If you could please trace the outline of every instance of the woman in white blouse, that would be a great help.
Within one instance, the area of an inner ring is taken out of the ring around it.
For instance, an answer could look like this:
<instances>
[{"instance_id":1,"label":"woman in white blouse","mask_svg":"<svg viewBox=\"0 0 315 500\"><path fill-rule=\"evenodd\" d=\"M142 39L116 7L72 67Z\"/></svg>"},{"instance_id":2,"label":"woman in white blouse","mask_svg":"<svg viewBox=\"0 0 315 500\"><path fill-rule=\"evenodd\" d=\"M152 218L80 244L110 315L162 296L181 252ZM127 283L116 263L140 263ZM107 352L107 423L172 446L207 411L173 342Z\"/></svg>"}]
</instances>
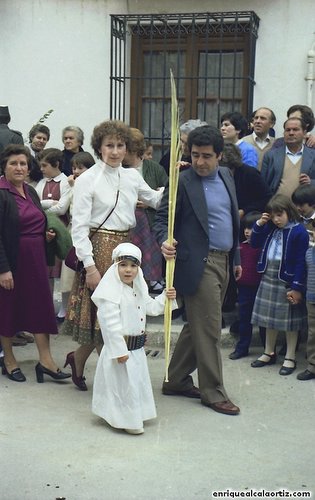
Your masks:
<instances>
[{"instance_id":1,"label":"woman in white blouse","mask_svg":"<svg viewBox=\"0 0 315 500\"><path fill-rule=\"evenodd\" d=\"M129 230L136 225L135 212L138 199L154 208L158 207L162 196L163 190L156 191L150 188L135 169L123 169L122 163L130 137L129 127L120 121L105 121L94 128L91 143L98 160L95 165L81 175L76 181L74 189L72 220L72 236L77 255L83 264L86 273L76 273L63 328L64 333L72 335L73 339L81 345L77 350L67 355L65 366L70 365L72 370L72 380L80 390L88 390L83 375L85 363L94 348L100 353L103 343L99 325L96 318L96 310L91 301L90 296L111 264L112 251L120 243L129 241Z\"/></svg>"}]
</instances>

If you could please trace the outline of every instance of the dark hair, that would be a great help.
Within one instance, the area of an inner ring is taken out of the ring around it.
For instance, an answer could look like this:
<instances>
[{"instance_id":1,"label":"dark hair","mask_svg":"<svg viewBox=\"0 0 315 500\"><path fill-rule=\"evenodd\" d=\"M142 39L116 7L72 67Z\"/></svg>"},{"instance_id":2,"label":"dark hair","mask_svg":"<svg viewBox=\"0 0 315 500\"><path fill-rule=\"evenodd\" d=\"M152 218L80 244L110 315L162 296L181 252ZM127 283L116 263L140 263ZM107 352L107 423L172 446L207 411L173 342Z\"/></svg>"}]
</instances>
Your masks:
<instances>
[{"instance_id":1,"label":"dark hair","mask_svg":"<svg viewBox=\"0 0 315 500\"><path fill-rule=\"evenodd\" d=\"M292 200L295 205L301 205L305 203L306 203L312 206L315 206L315 186L310 184L311 185L302 185L300 186L293 192L292 196Z\"/></svg>"},{"instance_id":2,"label":"dark hair","mask_svg":"<svg viewBox=\"0 0 315 500\"><path fill-rule=\"evenodd\" d=\"M305 122L300 118L296 117L292 117L290 118L289 118L284 122L283 127L285 129L287 122L293 120L299 121L301 125L303 131L305 131L307 130L307 126L306 122Z\"/></svg>"},{"instance_id":3,"label":"dark hair","mask_svg":"<svg viewBox=\"0 0 315 500\"><path fill-rule=\"evenodd\" d=\"M251 211L253 212L249 212L242 218L241 222L243 229L252 229L252 228L257 220L260 219L261 215L262 215L260 212L256 211Z\"/></svg>"},{"instance_id":4,"label":"dark hair","mask_svg":"<svg viewBox=\"0 0 315 500\"><path fill-rule=\"evenodd\" d=\"M193 145L198 146L213 146L213 149L217 156L222 152L224 145L224 141L222 136L220 132L216 127L210 126L202 126L198 127L189 133L187 143L190 153Z\"/></svg>"},{"instance_id":5,"label":"dark hair","mask_svg":"<svg viewBox=\"0 0 315 500\"><path fill-rule=\"evenodd\" d=\"M39 162L33 156L31 159L31 164L29 172L29 178L30 180L35 182L39 182L43 177L42 171L41 171Z\"/></svg>"},{"instance_id":6,"label":"dark hair","mask_svg":"<svg viewBox=\"0 0 315 500\"><path fill-rule=\"evenodd\" d=\"M37 158L39 162L44 161L48 163L54 168L58 168L62 171L63 159L63 155L62 151L56 148L47 148L40 152Z\"/></svg>"},{"instance_id":7,"label":"dark hair","mask_svg":"<svg viewBox=\"0 0 315 500\"><path fill-rule=\"evenodd\" d=\"M74 154L70 161L71 167L73 167L75 163L78 164L82 165L86 168L88 169L94 165L95 161L93 157L90 153L86 152L79 152L75 154Z\"/></svg>"},{"instance_id":8,"label":"dark hair","mask_svg":"<svg viewBox=\"0 0 315 500\"><path fill-rule=\"evenodd\" d=\"M26 156L28 167L30 170L31 162L31 156L29 148L23 145L17 144L8 144L3 150L0 155L0 172L3 176L4 174L6 165L9 158L14 155L20 155L22 154Z\"/></svg>"},{"instance_id":9,"label":"dark hair","mask_svg":"<svg viewBox=\"0 0 315 500\"><path fill-rule=\"evenodd\" d=\"M287 112L287 116L289 119L290 114L294 113L297 111L301 112L301 116L304 123L305 121L307 133L308 132L310 132L313 128L315 124L315 120L313 112L311 108L305 105L301 105L297 104L290 107Z\"/></svg>"},{"instance_id":10,"label":"dark hair","mask_svg":"<svg viewBox=\"0 0 315 500\"><path fill-rule=\"evenodd\" d=\"M109 120L101 123L94 128L91 140L91 146L92 146L96 156L101 159L100 149L102 144L103 139L107 136L113 136L118 138L126 144L127 150L129 146L130 136L129 128L124 122L117 120Z\"/></svg>"},{"instance_id":11,"label":"dark hair","mask_svg":"<svg viewBox=\"0 0 315 500\"><path fill-rule=\"evenodd\" d=\"M266 207L266 212L270 214L277 213L281 213L285 211L287 214L289 221L293 222L296 221L296 222L300 220L300 216L297 209L289 197L282 194L275 194L269 201Z\"/></svg>"},{"instance_id":12,"label":"dark hair","mask_svg":"<svg viewBox=\"0 0 315 500\"><path fill-rule=\"evenodd\" d=\"M236 168L241 167L243 163L242 158L241 152L238 146L234 144L230 143L225 143L224 146L222 155L222 159L220 160L220 164L221 166L225 166L231 168Z\"/></svg>"},{"instance_id":13,"label":"dark hair","mask_svg":"<svg viewBox=\"0 0 315 500\"><path fill-rule=\"evenodd\" d=\"M29 141L32 142L32 140L37 133L42 133L46 135L47 137L47 141L49 140L50 136L50 131L48 127L44 125L40 124L35 124L31 129L29 133Z\"/></svg>"},{"instance_id":14,"label":"dark hair","mask_svg":"<svg viewBox=\"0 0 315 500\"><path fill-rule=\"evenodd\" d=\"M248 130L248 125L247 121L243 115L241 113L237 112L228 112L221 116L221 125L225 120L230 121L230 123L234 126L237 131L239 131L239 138L243 137L247 134Z\"/></svg>"},{"instance_id":15,"label":"dark hair","mask_svg":"<svg viewBox=\"0 0 315 500\"><path fill-rule=\"evenodd\" d=\"M146 148L145 139L144 141L144 136L140 130L136 128L130 127L129 130L130 136L130 140L127 149L129 153L136 153L139 158L142 158Z\"/></svg>"}]
</instances>

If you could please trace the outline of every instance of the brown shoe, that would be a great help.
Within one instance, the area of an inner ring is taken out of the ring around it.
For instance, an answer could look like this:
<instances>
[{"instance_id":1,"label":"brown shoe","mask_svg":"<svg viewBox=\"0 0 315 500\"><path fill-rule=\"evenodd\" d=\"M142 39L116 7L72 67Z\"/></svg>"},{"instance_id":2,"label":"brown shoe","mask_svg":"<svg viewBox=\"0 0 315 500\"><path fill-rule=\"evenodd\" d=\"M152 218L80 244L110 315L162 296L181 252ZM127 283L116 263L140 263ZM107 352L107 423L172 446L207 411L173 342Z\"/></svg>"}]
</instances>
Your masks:
<instances>
[{"instance_id":1,"label":"brown shoe","mask_svg":"<svg viewBox=\"0 0 315 500\"><path fill-rule=\"evenodd\" d=\"M165 387L162 388L162 393L165 395L172 395L170 396L177 395L182 396L190 398L195 398L200 399L200 392L198 387L192 386L191 388L185 391L178 391L169 389Z\"/></svg>"},{"instance_id":2,"label":"brown shoe","mask_svg":"<svg viewBox=\"0 0 315 500\"><path fill-rule=\"evenodd\" d=\"M204 401L201 401L202 404L210 408L219 413L230 415L238 415L240 412L240 408L235 405L229 400L224 400L226 401L221 401L213 403L208 403Z\"/></svg>"}]
</instances>

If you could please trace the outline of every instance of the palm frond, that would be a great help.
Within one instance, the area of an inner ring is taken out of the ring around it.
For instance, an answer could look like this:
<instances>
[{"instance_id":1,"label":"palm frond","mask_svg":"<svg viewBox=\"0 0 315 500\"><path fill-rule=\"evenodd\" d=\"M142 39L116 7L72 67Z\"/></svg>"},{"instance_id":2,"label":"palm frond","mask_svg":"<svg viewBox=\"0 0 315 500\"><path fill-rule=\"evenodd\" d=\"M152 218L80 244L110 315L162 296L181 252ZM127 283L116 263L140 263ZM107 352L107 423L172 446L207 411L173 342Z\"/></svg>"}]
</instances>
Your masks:
<instances>
[{"instance_id":1,"label":"palm frond","mask_svg":"<svg viewBox=\"0 0 315 500\"><path fill-rule=\"evenodd\" d=\"M179 114L176 87L175 80L171 69L170 71L171 89L171 140L170 157L169 180L168 220L168 243L172 245L174 236L174 227L176 206L177 190L178 185L179 169L177 165L180 158L180 143L179 120ZM172 302L170 299L166 299L165 307L164 322L165 361L165 381L168 381L168 369L170 354L171 326L172 312ZM166 289L167 289L173 286L174 273L175 267L175 259L166 261Z\"/></svg>"}]
</instances>

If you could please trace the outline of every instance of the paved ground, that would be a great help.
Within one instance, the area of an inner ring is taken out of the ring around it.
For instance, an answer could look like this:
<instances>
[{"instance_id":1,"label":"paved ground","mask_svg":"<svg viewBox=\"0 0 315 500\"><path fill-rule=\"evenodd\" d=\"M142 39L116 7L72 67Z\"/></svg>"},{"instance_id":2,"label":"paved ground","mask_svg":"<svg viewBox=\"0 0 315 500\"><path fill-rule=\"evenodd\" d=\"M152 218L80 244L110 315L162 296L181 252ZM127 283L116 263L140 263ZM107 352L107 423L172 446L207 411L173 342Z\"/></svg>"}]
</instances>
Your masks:
<instances>
[{"instance_id":1,"label":"paved ground","mask_svg":"<svg viewBox=\"0 0 315 500\"><path fill-rule=\"evenodd\" d=\"M98 356L93 354L88 362L86 373L89 392L80 392L70 382L56 383L46 378L44 384L36 384L34 371L37 355L34 345L16 348L16 353L27 379L27 383L17 384L2 376L0 382L0 446L1 454L0 500L130 500L205 500L217 498L213 492L219 490L240 490L250 498L255 498L250 489L279 491L288 490L315 493L314 450L315 381L299 382L294 375L285 378L278 375L280 363L268 368L252 369L250 363L262 349L254 347L250 357L237 361L228 360L229 347L222 350L226 388L232 400L241 407L241 414L235 417L220 415L203 406L196 400L163 396L160 389L164 371L163 351L154 347L151 352L159 352L155 358L148 356L148 360L159 418L145 425L145 435L133 436L113 430L91 413L92 381ZM71 340L61 335L52 341L52 352L61 367L66 353L76 347ZM303 352L298 354L298 368L303 369L306 364Z\"/></svg>"}]
</instances>

